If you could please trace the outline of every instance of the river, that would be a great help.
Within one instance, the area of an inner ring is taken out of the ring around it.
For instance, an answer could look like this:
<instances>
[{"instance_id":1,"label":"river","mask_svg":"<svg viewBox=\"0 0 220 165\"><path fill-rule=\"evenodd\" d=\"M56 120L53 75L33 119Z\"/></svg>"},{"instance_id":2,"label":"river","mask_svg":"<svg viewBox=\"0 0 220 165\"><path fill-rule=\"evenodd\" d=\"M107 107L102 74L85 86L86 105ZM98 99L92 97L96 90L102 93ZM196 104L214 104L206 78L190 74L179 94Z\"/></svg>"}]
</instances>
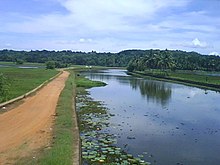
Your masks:
<instances>
[{"instance_id":1,"label":"river","mask_svg":"<svg viewBox=\"0 0 220 165\"><path fill-rule=\"evenodd\" d=\"M108 86L89 89L92 98L103 102L104 104L114 116L109 119L110 125L105 131L117 135L117 146L129 153L133 154L134 156L143 155L143 159L154 165L220 165L220 159L219 155L220 151L220 94L217 92L179 84L148 79L139 78L127 75L124 70L111 69L102 71L84 73L89 79L102 81L108 84Z\"/></svg>"}]
</instances>

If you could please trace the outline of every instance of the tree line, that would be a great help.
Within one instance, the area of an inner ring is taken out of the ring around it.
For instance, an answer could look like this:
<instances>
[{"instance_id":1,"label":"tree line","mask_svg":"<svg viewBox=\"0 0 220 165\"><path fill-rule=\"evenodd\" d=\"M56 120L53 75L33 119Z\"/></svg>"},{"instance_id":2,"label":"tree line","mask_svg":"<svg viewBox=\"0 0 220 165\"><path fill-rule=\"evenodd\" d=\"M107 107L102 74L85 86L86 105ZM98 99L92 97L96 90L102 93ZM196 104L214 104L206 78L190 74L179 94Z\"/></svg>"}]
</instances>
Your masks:
<instances>
[{"instance_id":1,"label":"tree line","mask_svg":"<svg viewBox=\"0 0 220 165\"><path fill-rule=\"evenodd\" d=\"M132 71L136 70L139 71L143 71L147 69L151 69L170 70L174 71L177 70L194 70L215 71L220 71L220 57L218 56L214 56L202 55L198 53L194 52L187 52L181 51L175 50L177 51L165 50L148 50L150 51L146 52L144 56L138 57L130 61L127 67L128 71Z\"/></svg>"},{"instance_id":2,"label":"tree line","mask_svg":"<svg viewBox=\"0 0 220 165\"><path fill-rule=\"evenodd\" d=\"M69 65L85 65L117 67L124 67L128 66L128 69L139 70L143 70L148 68L153 69L159 69L166 70L164 69L181 70L197 70L216 71L220 71L220 57L216 56L202 55L196 52L189 52L178 50L125 50L118 53L99 53L94 51L86 53L86 52L66 50L62 51L49 51L45 50L39 51L18 51L10 50L4 49L6 50L0 50L0 61L7 61L20 63L25 62L42 63L46 63L49 61L54 61L57 68L58 67L65 67Z\"/></svg>"}]
</instances>

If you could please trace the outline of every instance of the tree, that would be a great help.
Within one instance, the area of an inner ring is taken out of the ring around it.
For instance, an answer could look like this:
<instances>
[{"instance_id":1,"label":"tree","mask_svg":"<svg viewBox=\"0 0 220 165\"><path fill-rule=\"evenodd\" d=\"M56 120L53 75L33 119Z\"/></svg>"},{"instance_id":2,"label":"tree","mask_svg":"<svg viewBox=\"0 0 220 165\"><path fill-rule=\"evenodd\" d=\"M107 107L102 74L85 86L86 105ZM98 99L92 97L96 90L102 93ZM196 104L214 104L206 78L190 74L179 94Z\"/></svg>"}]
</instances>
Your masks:
<instances>
[{"instance_id":1,"label":"tree","mask_svg":"<svg viewBox=\"0 0 220 165\"><path fill-rule=\"evenodd\" d=\"M135 69L134 60L130 61L127 67L127 69L129 72L133 72Z\"/></svg>"},{"instance_id":2,"label":"tree","mask_svg":"<svg viewBox=\"0 0 220 165\"><path fill-rule=\"evenodd\" d=\"M49 69L55 69L55 61L50 61L46 62L46 68Z\"/></svg>"},{"instance_id":3,"label":"tree","mask_svg":"<svg viewBox=\"0 0 220 165\"><path fill-rule=\"evenodd\" d=\"M18 65L22 65L24 62L24 60L20 59L16 59L16 64Z\"/></svg>"},{"instance_id":4,"label":"tree","mask_svg":"<svg viewBox=\"0 0 220 165\"><path fill-rule=\"evenodd\" d=\"M9 91L9 87L10 85L6 77L2 74L0 74L0 102L6 101L8 99Z\"/></svg>"}]
</instances>

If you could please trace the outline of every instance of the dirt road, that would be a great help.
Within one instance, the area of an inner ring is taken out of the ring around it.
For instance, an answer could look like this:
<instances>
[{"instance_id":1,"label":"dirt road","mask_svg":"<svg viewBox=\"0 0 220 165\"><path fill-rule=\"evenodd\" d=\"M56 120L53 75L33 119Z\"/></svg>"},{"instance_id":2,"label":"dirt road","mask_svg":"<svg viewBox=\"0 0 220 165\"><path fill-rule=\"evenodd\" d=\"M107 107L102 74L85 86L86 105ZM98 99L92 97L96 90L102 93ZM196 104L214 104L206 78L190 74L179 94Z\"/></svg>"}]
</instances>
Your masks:
<instances>
[{"instance_id":1,"label":"dirt road","mask_svg":"<svg viewBox=\"0 0 220 165\"><path fill-rule=\"evenodd\" d=\"M63 73L44 87L33 96L25 99L23 103L17 107L12 110L2 114L0 114L0 165L5 164L12 164L14 159L28 155L33 154L34 159L34 151L42 147L48 147L50 143L53 123L55 111L58 99L61 92L65 85L65 82L68 77L69 73L64 71Z\"/></svg>"}]
</instances>

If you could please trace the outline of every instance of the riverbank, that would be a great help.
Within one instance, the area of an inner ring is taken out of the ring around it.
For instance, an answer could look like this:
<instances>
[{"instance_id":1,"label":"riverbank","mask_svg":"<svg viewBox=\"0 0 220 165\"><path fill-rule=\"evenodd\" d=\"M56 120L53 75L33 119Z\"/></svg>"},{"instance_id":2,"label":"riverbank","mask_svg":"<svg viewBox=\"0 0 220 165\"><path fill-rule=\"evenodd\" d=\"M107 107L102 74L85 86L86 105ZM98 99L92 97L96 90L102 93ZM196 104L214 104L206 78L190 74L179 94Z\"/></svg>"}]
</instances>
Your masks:
<instances>
[{"instance_id":1,"label":"riverbank","mask_svg":"<svg viewBox=\"0 0 220 165\"><path fill-rule=\"evenodd\" d=\"M140 158L144 157L140 154L139 157L135 157L132 155L125 152L123 148L116 147L117 141L116 135L108 133L106 130L110 127L109 123L109 119L116 115L110 113L103 103L97 100L94 100L86 89L93 87L105 86L107 84L97 81L92 81L82 76L77 76L76 79L77 89L77 93L76 106L78 117L80 131L80 135L82 142L82 162L85 164L133 164L148 165L149 163Z\"/></svg>"},{"instance_id":2,"label":"riverbank","mask_svg":"<svg viewBox=\"0 0 220 165\"><path fill-rule=\"evenodd\" d=\"M162 80L169 81L177 83L185 84L186 85L193 86L205 89L220 91L220 76L212 76L205 74L202 75L198 74L189 73L185 72L186 73L180 72L162 72L156 71L158 72L148 71L143 72L139 71L136 71L132 72L128 72L128 74L139 77L149 77L153 78L157 80Z\"/></svg>"}]
</instances>

